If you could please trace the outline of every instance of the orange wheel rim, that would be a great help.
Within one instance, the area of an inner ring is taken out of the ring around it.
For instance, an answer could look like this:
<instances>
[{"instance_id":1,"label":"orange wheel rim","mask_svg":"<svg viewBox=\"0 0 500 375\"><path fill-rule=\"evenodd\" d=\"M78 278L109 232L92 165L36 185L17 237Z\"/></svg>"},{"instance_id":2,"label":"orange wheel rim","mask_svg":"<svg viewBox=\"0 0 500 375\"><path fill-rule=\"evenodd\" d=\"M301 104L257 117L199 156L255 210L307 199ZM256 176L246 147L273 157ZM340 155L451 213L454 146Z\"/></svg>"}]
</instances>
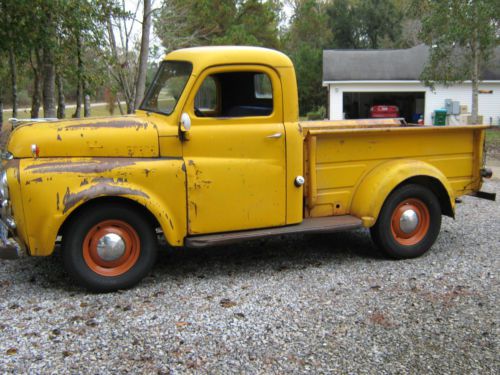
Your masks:
<instances>
[{"instance_id":1,"label":"orange wheel rim","mask_svg":"<svg viewBox=\"0 0 500 375\"><path fill-rule=\"evenodd\" d=\"M125 222L120 220L107 220L97 224L90 229L85 237L83 244L83 257L88 267L94 272L102 276L112 277L121 275L127 272L136 264L140 254L140 239L135 229Z\"/></svg>"},{"instance_id":2,"label":"orange wheel rim","mask_svg":"<svg viewBox=\"0 0 500 375\"><path fill-rule=\"evenodd\" d=\"M411 198L403 201L394 209L391 221L391 230L394 240L402 245L409 246L417 244L424 238L428 231L430 226L430 214L428 208L420 199Z\"/></svg>"}]
</instances>

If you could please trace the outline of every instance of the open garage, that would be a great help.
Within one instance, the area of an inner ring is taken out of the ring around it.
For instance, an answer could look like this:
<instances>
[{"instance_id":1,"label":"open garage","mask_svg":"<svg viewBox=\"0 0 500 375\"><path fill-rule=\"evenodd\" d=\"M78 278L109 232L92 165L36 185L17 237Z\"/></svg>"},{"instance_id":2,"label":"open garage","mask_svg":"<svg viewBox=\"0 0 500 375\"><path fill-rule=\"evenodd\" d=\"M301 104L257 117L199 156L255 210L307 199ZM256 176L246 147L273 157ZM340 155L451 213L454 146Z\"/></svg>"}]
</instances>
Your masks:
<instances>
[{"instance_id":1,"label":"open garage","mask_svg":"<svg viewBox=\"0 0 500 375\"><path fill-rule=\"evenodd\" d=\"M370 108L373 106L396 106L399 111L399 117L405 118L406 122L417 122L420 115L423 115L425 111L425 92L343 92L343 109L344 117L354 119L370 117Z\"/></svg>"},{"instance_id":2,"label":"open garage","mask_svg":"<svg viewBox=\"0 0 500 375\"><path fill-rule=\"evenodd\" d=\"M447 107L446 103L455 103L460 112L448 112L447 123L452 124L466 123L470 117L472 98L472 90L470 80L449 86L436 84L433 91L419 80L428 59L429 51L427 46L421 45L409 49L387 50L323 50L323 86L328 87L328 116L330 120L370 118L370 108L375 105L398 107L398 115L410 123L416 123L422 114L425 124L433 124L433 111ZM500 125L500 47L497 47L489 65L483 68L479 94L479 115L482 123L490 125Z\"/></svg>"}]
</instances>

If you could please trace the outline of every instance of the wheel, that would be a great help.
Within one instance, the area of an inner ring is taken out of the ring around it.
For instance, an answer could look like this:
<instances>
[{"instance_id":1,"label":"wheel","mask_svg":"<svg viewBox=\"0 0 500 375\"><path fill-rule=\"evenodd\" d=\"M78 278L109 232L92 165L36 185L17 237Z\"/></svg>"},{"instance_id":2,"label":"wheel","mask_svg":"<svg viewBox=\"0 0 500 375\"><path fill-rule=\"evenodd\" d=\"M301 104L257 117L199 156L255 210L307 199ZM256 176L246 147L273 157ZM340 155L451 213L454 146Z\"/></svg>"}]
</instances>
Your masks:
<instances>
[{"instance_id":1,"label":"wheel","mask_svg":"<svg viewBox=\"0 0 500 375\"><path fill-rule=\"evenodd\" d=\"M62 250L63 260L67 271L77 282L90 290L98 292L107 292L129 288L135 285L149 273L156 259L158 245L154 228L144 216L128 207L114 204L107 204L100 206L95 206L82 212L70 222L63 236Z\"/></svg>"},{"instance_id":2,"label":"wheel","mask_svg":"<svg viewBox=\"0 0 500 375\"><path fill-rule=\"evenodd\" d=\"M393 258L402 259L418 257L428 251L434 243L439 233L441 224L441 209L439 201L432 191L420 185L410 184L401 187L391 193L385 202L376 223L370 230L373 241L380 249Z\"/></svg>"}]
</instances>

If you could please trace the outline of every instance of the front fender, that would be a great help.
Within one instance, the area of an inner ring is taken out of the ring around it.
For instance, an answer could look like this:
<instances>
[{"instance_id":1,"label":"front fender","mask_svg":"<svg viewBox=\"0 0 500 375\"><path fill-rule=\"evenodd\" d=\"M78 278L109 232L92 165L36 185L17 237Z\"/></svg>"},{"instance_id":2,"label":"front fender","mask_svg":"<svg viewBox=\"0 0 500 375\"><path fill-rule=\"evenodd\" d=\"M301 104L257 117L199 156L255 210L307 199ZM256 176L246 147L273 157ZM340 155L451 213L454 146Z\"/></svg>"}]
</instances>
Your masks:
<instances>
[{"instance_id":1,"label":"front fender","mask_svg":"<svg viewBox=\"0 0 500 375\"><path fill-rule=\"evenodd\" d=\"M181 246L186 233L185 176L182 158L55 158L53 159L22 159L20 165L20 183L26 222L25 228L31 255L50 255L53 251L55 240L62 226L71 214L80 207L93 199L103 197L123 197L139 203L152 213L159 223L168 242L175 246Z\"/></svg>"},{"instance_id":2,"label":"front fender","mask_svg":"<svg viewBox=\"0 0 500 375\"><path fill-rule=\"evenodd\" d=\"M455 199L453 191L445 175L438 169L430 164L421 161L413 160L403 159L401 160L394 160L382 163L369 172L359 185L354 194L351 206L351 214L362 219L364 226L369 227L374 225L385 201L391 192L399 185L408 179L421 176L428 177L438 180L446 191L449 199L452 210L454 210L455 203Z\"/></svg>"}]
</instances>

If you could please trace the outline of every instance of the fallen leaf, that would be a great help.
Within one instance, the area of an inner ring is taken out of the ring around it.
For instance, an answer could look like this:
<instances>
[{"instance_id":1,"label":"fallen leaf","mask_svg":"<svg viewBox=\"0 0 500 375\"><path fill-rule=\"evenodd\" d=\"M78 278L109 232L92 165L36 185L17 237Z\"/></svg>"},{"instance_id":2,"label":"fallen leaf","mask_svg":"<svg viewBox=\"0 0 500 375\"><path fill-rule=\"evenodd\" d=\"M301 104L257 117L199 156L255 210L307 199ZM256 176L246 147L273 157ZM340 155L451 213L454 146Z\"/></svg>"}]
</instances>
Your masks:
<instances>
[{"instance_id":1,"label":"fallen leaf","mask_svg":"<svg viewBox=\"0 0 500 375\"><path fill-rule=\"evenodd\" d=\"M9 348L6 352L7 355L13 355L17 354L17 349L15 348Z\"/></svg>"},{"instance_id":2,"label":"fallen leaf","mask_svg":"<svg viewBox=\"0 0 500 375\"><path fill-rule=\"evenodd\" d=\"M237 303L227 298L225 298L220 300L220 305L225 308L229 308L233 307L237 305Z\"/></svg>"}]
</instances>

